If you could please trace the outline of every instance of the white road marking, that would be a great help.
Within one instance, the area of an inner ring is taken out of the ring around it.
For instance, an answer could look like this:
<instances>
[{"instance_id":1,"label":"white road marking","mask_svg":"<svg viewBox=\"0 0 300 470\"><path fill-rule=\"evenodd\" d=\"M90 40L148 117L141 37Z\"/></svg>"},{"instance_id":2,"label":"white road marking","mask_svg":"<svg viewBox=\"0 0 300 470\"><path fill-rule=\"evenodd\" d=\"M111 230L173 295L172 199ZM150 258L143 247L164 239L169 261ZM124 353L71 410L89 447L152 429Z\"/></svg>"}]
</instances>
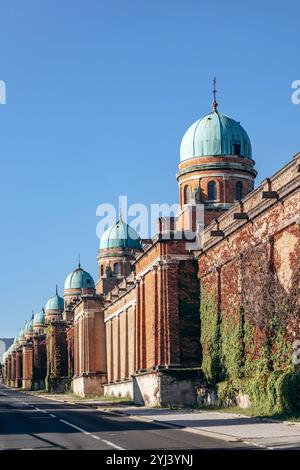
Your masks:
<instances>
[{"instance_id":1,"label":"white road marking","mask_svg":"<svg viewBox=\"0 0 300 470\"><path fill-rule=\"evenodd\" d=\"M125 449L119 446L118 446L111 442L103 439L100 439L101 441L114 448L118 450L125 450Z\"/></svg>"},{"instance_id":2,"label":"white road marking","mask_svg":"<svg viewBox=\"0 0 300 470\"><path fill-rule=\"evenodd\" d=\"M99 440L109 446L115 449L120 450L125 450L125 449L119 446L118 446L110 441L103 439L96 435L94 435L87 431L69 422L62 419L59 419L59 421L71 427L76 429L84 434L92 437L95 439ZM23 404L32 407L30 408L35 408L36 410L46 414L48 413L47 411L40 409L31 404L24 402L22 402ZM49 414L52 418L56 418L56 415L49 413ZM22 450L33 450L29 448L22 448L24 449L19 449ZM14 398L21 401L20 399L13 397Z\"/></svg>"},{"instance_id":3,"label":"white road marking","mask_svg":"<svg viewBox=\"0 0 300 470\"><path fill-rule=\"evenodd\" d=\"M125 449L111 442L100 438L100 437L93 435L89 432L77 426L72 424L67 421L60 419L59 421L78 430L86 435L89 435L99 440L109 446L114 448L118 450L125 450Z\"/></svg>"},{"instance_id":4,"label":"white road marking","mask_svg":"<svg viewBox=\"0 0 300 470\"><path fill-rule=\"evenodd\" d=\"M90 435L91 434L87 431L81 428L76 426L71 423L70 423L67 421L60 419L59 420L59 421L78 430L86 435Z\"/></svg>"},{"instance_id":5,"label":"white road marking","mask_svg":"<svg viewBox=\"0 0 300 470\"><path fill-rule=\"evenodd\" d=\"M36 410L41 412L45 414L47 414L47 411L44 410L37 407L35 407Z\"/></svg>"}]
</instances>

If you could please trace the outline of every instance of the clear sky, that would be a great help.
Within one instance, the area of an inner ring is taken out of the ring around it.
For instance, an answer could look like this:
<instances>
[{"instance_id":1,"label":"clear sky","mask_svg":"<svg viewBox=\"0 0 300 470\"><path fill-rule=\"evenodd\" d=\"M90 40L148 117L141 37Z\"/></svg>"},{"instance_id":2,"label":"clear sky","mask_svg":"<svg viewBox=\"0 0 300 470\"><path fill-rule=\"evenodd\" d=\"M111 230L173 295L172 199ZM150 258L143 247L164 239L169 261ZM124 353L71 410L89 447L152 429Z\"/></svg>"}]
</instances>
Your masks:
<instances>
[{"instance_id":1,"label":"clear sky","mask_svg":"<svg viewBox=\"0 0 300 470\"><path fill-rule=\"evenodd\" d=\"M211 110L211 81L215 74L217 79L219 110L241 122L250 135L258 174L257 182L274 173L300 149L299 136L300 107L291 103L291 83L300 78L299 60L300 52L299 29L300 1L270 1L125 0L0 0L0 79L5 81L7 88L7 105L0 105L1 212L0 277L1 294L0 336L14 336L33 310L37 312L54 292L56 282L62 295L64 278L76 267L79 251L83 268L97 278L96 207L103 202L116 203L119 195L127 195L130 203L174 203L178 200L176 178L180 141L188 125Z\"/></svg>"}]
</instances>

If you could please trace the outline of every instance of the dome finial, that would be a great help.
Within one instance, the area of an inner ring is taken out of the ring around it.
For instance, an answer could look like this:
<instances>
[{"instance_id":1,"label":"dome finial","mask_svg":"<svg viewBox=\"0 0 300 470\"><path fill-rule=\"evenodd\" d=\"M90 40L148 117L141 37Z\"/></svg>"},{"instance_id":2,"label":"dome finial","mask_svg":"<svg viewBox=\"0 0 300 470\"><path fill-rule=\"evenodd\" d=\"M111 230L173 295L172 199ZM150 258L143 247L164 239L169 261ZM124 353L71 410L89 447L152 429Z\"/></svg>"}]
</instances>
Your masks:
<instances>
[{"instance_id":1,"label":"dome finial","mask_svg":"<svg viewBox=\"0 0 300 470\"><path fill-rule=\"evenodd\" d=\"M58 285L56 283L56 295L58 295Z\"/></svg>"},{"instance_id":2,"label":"dome finial","mask_svg":"<svg viewBox=\"0 0 300 470\"><path fill-rule=\"evenodd\" d=\"M78 255L78 268L80 269L81 268L80 257L80 252Z\"/></svg>"},{"instance_id":3,"label":"dome finial","mask_svg":"<svg viewBox=\"0 0 300 470\"><path fill-rule=\"evenodd\" d=\"M217 104L216 97L216 92L217 94L216 85L216 77L214 77L213 80L213 101L212 108L213 112L217 112L218 102Z\"/></svg>"}]
</instances>

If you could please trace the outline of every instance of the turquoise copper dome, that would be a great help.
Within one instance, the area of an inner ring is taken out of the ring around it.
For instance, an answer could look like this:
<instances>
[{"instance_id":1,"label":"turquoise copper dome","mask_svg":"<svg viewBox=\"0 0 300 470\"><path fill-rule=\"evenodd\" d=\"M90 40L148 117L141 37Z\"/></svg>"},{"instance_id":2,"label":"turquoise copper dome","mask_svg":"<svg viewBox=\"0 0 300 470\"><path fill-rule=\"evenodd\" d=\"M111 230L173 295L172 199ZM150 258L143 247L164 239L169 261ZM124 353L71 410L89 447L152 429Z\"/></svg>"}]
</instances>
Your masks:
<instances>
[{"instance_id":1,"label":"turquoise copper dome","mask_svg":"<svg viewBox=\"0 0 300 470\"><path fill-rule=\"evenodd\" d=\"M65 290L70 289L78 289L95 288L95 284L93 279L91 275L87 272L82 269L79 264L79 267L67 276L66 280L65 281L64 288Z\"/></svg>"},{"instance_id":2,"label":"turquoise copper dome","mask_svg":"<svg viewBox=\"0 0 300 470\"><path fill-rule=\"evenodd\" d=\"M121 218L119 220L104 232L100 240L100 250L104 249L119 248L123 248L137 250L142 250L141 240L138 234L131 226L126 223Z\"/></svg>"},{"instance_id":3,"label":"turquoise copper dome","mask_svg":"<svg viewBox=\"0 0 300 470\"><path fill-rule=\"evenodd\" d=\"M46 311L51 310L55 310L63 312L64 308L64 302L63 298L58 295L57 291L56 290L56 294L48 300L47 305L46 303L45 309Z\"/></svg>"},{"instance_id":4,"label":"turquoise copper dome","mask_svg":"<svg viewBox=\"0 0 300 470\"><path fill-rule=\"evenodd\" d=\"M24 334L27 334L33 332L33 315L32 317L26 324L24 328Z\"/></svg>"},{"instance_id":5,"label":"turquoise copper dome","mask_svg":"<svg viewBox=\"0 0 300 470\"><path fill-rule=\"evenodd\" d=\"M43 326L45 323L45 312L43 308L41 311L35 314L33 322L33 326L42 324Z\"/></svg>"},{"instance_id":6,"label":"turquoise copper dome","mask_svg":"<svg viewBox=\"0 0 300 470\"><path fill-rule=\"evenodd\" d=\"M19 341L23 339L24 335L24 329L21 328L18 335L15 340L16 342L16 340Z\"/></svg>"},{"instance_id":7,"label":"turquoise copper dome","mask_svg":"<svg viewBox=\"0 0 300 470\"><path fill-rule=\"evenodd\" d=\"M244 157L252 158L252 152L251 143L248 135L240 123L227 116L216 111L214 111L193 123L183 136L180 149L180 160L181 162L194 157L222 155L238 155Z\"/></svg>"}]
</instances>

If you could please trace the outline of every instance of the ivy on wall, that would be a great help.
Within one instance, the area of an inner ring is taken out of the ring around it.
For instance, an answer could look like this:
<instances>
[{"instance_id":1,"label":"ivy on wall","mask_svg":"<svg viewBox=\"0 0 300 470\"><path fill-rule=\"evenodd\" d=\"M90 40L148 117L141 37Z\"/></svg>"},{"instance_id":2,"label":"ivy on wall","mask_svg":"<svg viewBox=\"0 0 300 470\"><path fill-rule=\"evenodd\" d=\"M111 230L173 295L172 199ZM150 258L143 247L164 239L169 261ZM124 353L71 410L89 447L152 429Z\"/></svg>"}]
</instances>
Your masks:
<instances>
[{"instance_id":1,"label":"ivy on wall","mask_svg":"<svg viewBox=\"0 0 300 470\"><path fill-rule=\"evenodd\" d=\"M296 313L289 307L291 300L282 290L273 303L268 300L267 304L268 312L263 312L265 316L264 323L256 324L251 316L246 314L244 306L240 307L238 315L232 318L225 312L218 311L216 296L201 285L200 319L201 325L202 368L206 386L216 389L221 405L231 405L236 404L236 397L240 393L248 396L255 411L265 415L269 415L281 413L300 414L300 373L298 369L292 362L292 341L287 336L287 325L292 318L299 318L299 309ZM259 319L259 314L255 318Z\"/></svg>"},{"instance_id":2,"label":"ivy on wall","mask_svg":"<svg viewBox=\"0 0 300 470\"><path fill-rule=\"evenodd\" d=\"M200 316L201 326L200 343L202 347L202 369L207 383L213 385L217 383L219 379L220 368L219 355L220 320L219 313L217 310L216 302L213 294L209 293L203 286L201 289L200 302Z\"/></svg>"}]
</instances>

